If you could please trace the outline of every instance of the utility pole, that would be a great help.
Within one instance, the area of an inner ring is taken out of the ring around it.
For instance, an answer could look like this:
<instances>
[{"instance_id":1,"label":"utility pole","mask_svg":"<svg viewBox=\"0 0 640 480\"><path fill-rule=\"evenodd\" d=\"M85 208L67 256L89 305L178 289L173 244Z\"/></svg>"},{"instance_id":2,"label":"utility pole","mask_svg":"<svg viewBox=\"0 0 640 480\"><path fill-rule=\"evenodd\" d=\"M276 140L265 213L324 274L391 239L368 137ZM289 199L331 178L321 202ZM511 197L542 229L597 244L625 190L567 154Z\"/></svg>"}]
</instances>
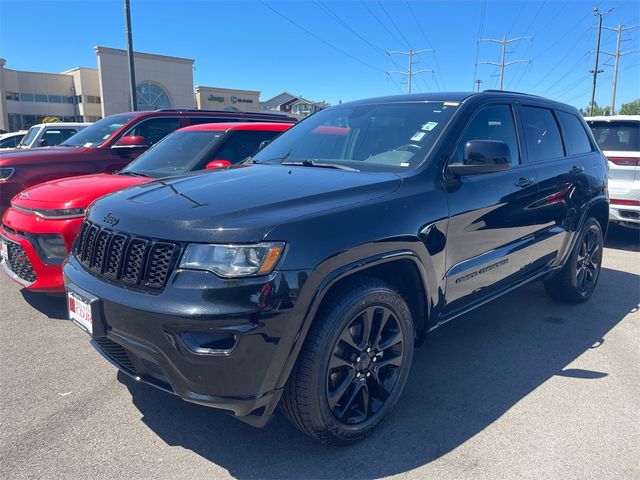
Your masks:
<instances>
[{"instance_id":1,"label":"utility pole","mask_svg":"<svg viewBox=\"0 0 640 480\"><path fill-rule=\"evenodd\" d=\"M640 50L621 52L620 50L622 33L629 30L640 28L639 26L634 26L623 28L622 24L619 24L617 28L615 28L604 26L601 28L617 32L617 44L615 53L602 51L602 53L611 56L615 58L614 65L614 69L612 85L612 95L609 115L614 115L615 111L615 102L617 81L619 62L620 57L628 54L639 53Z\"/></svg>"},{"instance_id":2,"label":"utility pole","mask_svg":"<svg viewBox=\"0 0 640 480\"><path fill-rule=\"evenodd\" d=\"M497 43L502 45L501 55L501 59L500 63L494 62L486 62L488 61L477 62L476 65L483 64L487 64L496 66L500 67L500 90L503 90L504 80L504 71L505 67L515 64L520 63L531 63L533 60L517 60L509 62L505 62L506 53L513 53L511 52L506 52L506 46L511 43L527 39L532 40L532 37L518 37L511 39L507 40L505 35L502 40L494 39L479 39L478 42L492 42Z\"/></svg>"},{"instance_id":3,"label":"utility pole","mask_svg":"<svg viewBox=\"0 0 640 480\"><path fill-rule=\"evenodd\" d=\"M598 70L600 45L601 38L602 22L603 16L608 14L612 12L615 8L611 8L606 12L604 14L599 11L596 6L593 10L594 15L598 16L598 28L596 48L595 55L595 64L594 69L589 73L593 73L592 93L591 97L590 110L590 115L593 115L594 106L597 80L597 75L603 72L603 70Z\"/></svg>"},{"instance_id":4,"label":"utility pole","mask_svg":"<svg viewBox=\"0 0 640 480\"><path fill-rule=\"evenodd\" d=\"M476 86L477 84L477 90L475 91L479 92L480 91L480 87L481 83L484 83L484 81L480 79L476 79L478 80L475 80Z\"/></svg>"},{"instance_id":5,"label":"utility pole","mask_svg":"<svg viewBox=\"0 0 640 480\"><path fill-rule=\"evenodd\" d=\"M435 53L435 49L425 49L417 51L411 49L407 52L401 51L386 51L387 55L390 56L395 54L404 55L408 55L408 71L406 72L394 70L385 72L388 74L395 73L402 75L407 76L408 80L408 93L411 94L412 90L412 77L418 74L428 72L434 72L430 69L423 69L415 71L413 69L414 62L413 57L419 55L423 53L431 52Z\"/></svg>"},{"instance_id":6,"label":"utility pole","mask_svg":"<svg viewBox=\"0 0 640 480\"><path fill-rule=\"evenodd\" d=\"M134 57L131 24L130 4L130 0L124 0L125 29L127 40L127 49L130 83L131 111L137 111L137 97L135 77Z\"/></svg>"}]
</instances>

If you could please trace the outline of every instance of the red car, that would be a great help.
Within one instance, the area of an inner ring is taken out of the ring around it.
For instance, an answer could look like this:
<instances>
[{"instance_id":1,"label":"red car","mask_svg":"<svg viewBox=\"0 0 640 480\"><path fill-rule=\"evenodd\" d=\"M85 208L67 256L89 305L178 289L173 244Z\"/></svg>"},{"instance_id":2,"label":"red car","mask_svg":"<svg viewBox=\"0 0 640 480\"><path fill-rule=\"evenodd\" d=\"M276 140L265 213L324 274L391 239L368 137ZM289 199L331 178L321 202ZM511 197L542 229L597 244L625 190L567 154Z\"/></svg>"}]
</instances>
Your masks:
<instances>
[{"instance_id":1,"label":"red car","mask_svg":"<svg viewBox=\"0 0 640 480\"><path fill-rule=\"evenodd\" d=\"M214 123L187 127L174 132L116 174L100 174L80 176L50 181L27 189L12 199L11 206L4 214L0 238L4 271L13 279L32 291L51 292L63 292L62 264L80 230L86 208L97 198L126 187L163 177L174 176L201 169L223 167L239 162L259 149L262 144L271 140L290 127L293 123Z\"/></svg>"},{"instance_id":2,"label":"red car","mask_svg":"<svg viewBox=\"0 0 640 480\"><path fill-rule=\"evenodd\" d=\"M55 147L15 150L0 154L0 217L8 207L11 199L25 188L47 181L72 176L97 173L111 173L124 167L144 151L168 134L180 128L191 125L220 122L258 121L263 122L296 122L293 118L280 114L243 112L192 110L160 110L117 114L107 117L84 129Z\"/></svg>"}]
</instances>

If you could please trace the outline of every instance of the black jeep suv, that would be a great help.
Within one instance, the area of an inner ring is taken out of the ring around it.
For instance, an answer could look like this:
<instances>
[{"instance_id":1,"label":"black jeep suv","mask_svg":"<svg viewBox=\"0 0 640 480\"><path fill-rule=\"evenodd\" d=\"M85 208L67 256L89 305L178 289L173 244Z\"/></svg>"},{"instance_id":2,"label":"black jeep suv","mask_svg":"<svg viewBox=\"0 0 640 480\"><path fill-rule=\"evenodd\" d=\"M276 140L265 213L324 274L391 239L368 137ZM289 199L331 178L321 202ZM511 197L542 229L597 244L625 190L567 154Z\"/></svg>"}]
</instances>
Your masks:
<instances>
[{"instance_id":1,"label":"black jeep suv","mask_svg":"<svg viewBox=\"0 0 640 480\"><path fill-rule=\"evenodd\" d=\"M91 334L94 346L125 373L191 401L225 410L252 424L263 426L278 405L297 428L327 443L342 444L358 440L377 428L398 401L408 376L414 347L426 332L482 304L533 280L543 280L551 297L570 302L588 300L598 281L608 220L606 161L577 109L535 96L513 93L483 92L412 95L358 101L323 110L299 123L246 162L233 167L140 185L105 197L92 206L64 271L71 319Z\"/></svg>"}]
</instances>

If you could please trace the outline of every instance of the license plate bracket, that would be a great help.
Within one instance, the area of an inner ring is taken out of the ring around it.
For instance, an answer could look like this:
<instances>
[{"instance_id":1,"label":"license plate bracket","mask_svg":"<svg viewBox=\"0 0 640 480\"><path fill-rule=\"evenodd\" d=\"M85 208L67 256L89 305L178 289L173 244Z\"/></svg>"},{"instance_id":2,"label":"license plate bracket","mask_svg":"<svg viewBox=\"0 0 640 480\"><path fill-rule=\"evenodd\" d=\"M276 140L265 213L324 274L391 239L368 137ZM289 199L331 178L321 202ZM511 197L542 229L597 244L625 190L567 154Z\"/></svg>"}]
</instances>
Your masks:
<instances>
[{"instance_id":1,"label":"license plate bracket","mask_svg":"<svg viewBox=\"0 0 640 480\"><path fill-rule=\"evenodd\" d=\"M100 299L80 289L74 285L67 285L67 302L69 319L80 328L93 337L100 337L106 334L100 313Z\"/></svg>"}]
</instances>

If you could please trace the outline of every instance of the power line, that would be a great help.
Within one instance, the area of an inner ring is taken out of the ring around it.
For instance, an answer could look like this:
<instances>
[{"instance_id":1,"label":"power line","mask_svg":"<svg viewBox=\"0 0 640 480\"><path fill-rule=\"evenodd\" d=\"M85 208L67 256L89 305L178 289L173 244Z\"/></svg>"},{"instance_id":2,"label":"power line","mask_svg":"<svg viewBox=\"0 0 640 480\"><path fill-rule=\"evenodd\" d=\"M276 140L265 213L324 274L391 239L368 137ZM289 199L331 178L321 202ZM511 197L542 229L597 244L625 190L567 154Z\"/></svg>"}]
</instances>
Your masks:
<instances>
[{"instance_id":1,"label":"power line","mask_svg":"<svg viewBox=\"0 0 640 480\"><path fill-rule=\"evenodd\" d=\"M368 10L371 15L399 44L402 44L402 41L384 24L367 4L367 3L362 0L361 0L361 4Z\"/></svg>"},{"instance_id":2,"label":"power line","mask_svg":"<svg viewBox=\"0 0 640 480\"><path fill-rule=\"evenodd\" d=\"M411 49L413 48L409 41L407 39L404 35L401 29L400 29L392 18L387 11L380 0L378 0L378 4L386 16L405 42L407 46Z\"/></svg>"},{"instance_id":3,"label":"power line","mask_svg":"<svg viewBox=\"0 0 640 480\"><path fill-rule=\"evenodd\" d=\"M483 0L481 8L479 25L477 39L476 53L476 57L474 67L474 85L477 78L477 72L479 56L480 48L480 39L482 35L484 23L486 8L487 0Z\"/></svg>"},{"instance_id":4,"label":"power line","mask_svg":"<svg viewBox=\"0 0 640 480\"><path fill-rule=\"evenodd\" d=\"M269 5L263 0L258 0L262 5L290 23L314 38L324 44L343 55L348 57L369 68L376 71L385 73L385 71L366 62L355 56L350 54L342 49L323 39L317 35L293 20L283 14Z\"/></svg>"},{"instance_id":5,"label":"power line","mask_svg":"<svg viewBox=\"0 0 640 480\"><path fill-rule=\"evenodd\" d=\"M479 39L478 41L492 42L501 44L502 47L501 52L501 59L500 63L487 61L477 62L477 64L485 64L492 65L496 66L500 68L500 85L499 89L503 91L504 81L504 71L505 67L515 64L524 62L531 63L531 60L518 60L507 62L505 62L506 50L506 46L511 43L527 39L532 40L532 37L518 37L511 39L507 40L506 35L504 35L502 40L494 39Z\"/></svg>"},{"instance_id":6,"label":"power line","mask_svg":"<svg viewBox=\"0 0 640 480\"><path fill-rule=\"evenodd\" d=\"M638 26L632 26L624 28L620 23L617 28L614 28L605 26L602 28L617 32L617 41L615 53L612 53L604 51L601 53L611 56L615 58L615 62L613 75L612 92L610 110L610 114L613 115L615 111L615 102L617 81L619 62L620 57L626 55L640 52L640 50L635 50L623 52L620 51L621 39L623 32L639 28Z\"/></svg>"},{"instance_id":7,"label":"power line","mask_svg":"<svg viewBox=\"0 0 640 480\"><path fill-rule=\"evenodd\" d=\"M442 75L438 60L437 54L432 44L428 38L414 11L410 3L407 1L405 2L417 25L423 37L430 48L434 49L434 58L436 69L437 76L435 78L437 84L439 76L441 81L439 87L442 91L446 90L445 85L444 79Z\"/></svg>"}]
</instances>

